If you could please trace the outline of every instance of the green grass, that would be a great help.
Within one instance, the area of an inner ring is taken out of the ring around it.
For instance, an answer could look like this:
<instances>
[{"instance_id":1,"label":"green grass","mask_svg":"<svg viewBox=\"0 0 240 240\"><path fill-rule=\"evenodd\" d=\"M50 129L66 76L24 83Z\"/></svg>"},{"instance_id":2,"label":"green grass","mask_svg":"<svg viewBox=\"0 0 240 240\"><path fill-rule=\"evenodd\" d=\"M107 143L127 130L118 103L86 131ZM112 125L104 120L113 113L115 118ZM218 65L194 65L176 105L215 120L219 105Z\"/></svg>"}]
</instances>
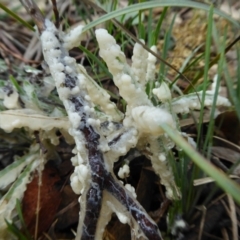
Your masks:
<instances>
[{"instance_id":1,"label":"green grass","mask_svg":"<svg viewBox=\"0 0 240 240\"><path fill-rule=\"evenodd\" d=\"M177 145L183 149L186 154L190 157L192 161L208 175L213 178L216 182L225 192L229 194L235 199L238 204L240 204L240 187L225 174L221 171L219 170L215 167L201 155L186 142L179 134L168 126L169 125L164 125L162 126L166 132L173 140Z\"/></svg>"},{"instance_id":2,"label":"green grass","mask_svg":"<svg viewBox=\"0 0 240 240\"><path fill-rule=\"evenodd\" d=\"M208 5L196 2L184 0L174 1L176 0L160 0L158 1L148 1L141 3L131 5L127 8L119 9L109 13L93 21L86 26L85 25L84 31L86 31L102 23L127 13L139 11L145 9L147 9L159 7L174 7L172 6L179 7L186 7L204 10L204 11L208 11L211 9ZM235 20L228 15L216 9L214 9L214 13L224 18L225 18L231 22L237 27L239 28L240 24Z\"/></svg>"}]
</instances>

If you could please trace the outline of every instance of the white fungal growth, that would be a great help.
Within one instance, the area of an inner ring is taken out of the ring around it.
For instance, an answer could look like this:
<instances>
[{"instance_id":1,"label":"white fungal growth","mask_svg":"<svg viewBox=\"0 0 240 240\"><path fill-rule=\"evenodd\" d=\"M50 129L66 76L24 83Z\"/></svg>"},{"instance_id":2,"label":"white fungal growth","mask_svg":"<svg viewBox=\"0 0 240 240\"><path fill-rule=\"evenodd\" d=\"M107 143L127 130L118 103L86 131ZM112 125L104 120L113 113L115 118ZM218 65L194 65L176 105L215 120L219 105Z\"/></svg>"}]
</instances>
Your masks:
<instances>
[{"instance_id":1,"label":"white fungal growth","mask_svg":"<svg viewBox=\"0 0 240 240\"><path fill-rule=\"evenodd\" d=\"M64 47L69 50L69 49L73 49L71 48L76 47L81 44L80 43L82 39L84 36L84 34L82 34L83 27L85 27L82 25L78 25L80 26L77 26L72 29L66 34L65 33L63 37L64 43Z\"/></svg>"},{"instance_id":2,"label":"white fungal growth","mask_svg":"<svg viewBox=\"0 0 240 240\"><path fill-rule=\"evenodd\" d=\"M70 114L69 112L69 119L72 124L74 128L77 128L79 125L81 118L79 114L80 113L75 112L71 112Z\"/></svg>"},{"instance_id":3,"label":"white fungal growth","mask_svg":"<svg viewBox=\"0 0 240 240\"><path fill-rule=\"evenodd\" d=\"M55 27L50 21L46 20L45 24L46 26L46 30L42 32L41 39L44 57L48 65L49 65L50 71L54 79L60 98L63 102L68 114L71 125L69 128L69 134L73 136L75 141L76 146L75 151L77 153L77 157L71 159L75 168L74 172L71 177L71 185L75 193L80 194L83 190L87 188L90 182L88 179L90 178L89 170L87 165L82 164L82 162L85 162L87 158L87 152L85 146L85 140L79 128L81 119L81 112L77 112L74 105L69 99L70 96L74 96L81 95L88 96L87 92L83 84L80 91L80 83L86 81L86 77L82 74L78 72L78 67L74 58L69 57L67 52L60 43L58 38L54 35L57 33L57 29ZM88 101L90 100L85 98L86 100L85 110L86 114L90 114L94 113L93 105ZM70 34L65 40L68 41L68 46L75 45L75 35ZM94 125L99 125L99 120L92 119L91 125L94 120ZM65 86L65 84L72 84L71 87ZM63 34L62 32L58 37L61 38ZM71 35L74 41L71 44ZM64 69L68 74L64 73ZM78 29L76 35L80 30Z\"/></svg>"},{"instance_id":4,"label":"white fungal growth","mask_svg":"<svg viewBox=\"0 0 240 240\"><path fill-rule=\"evenodd\" d=\"M78 178L83 185L86 183L90 176L90 174L87 166L83 164L81 164L75 168L76 173L78 174Z\"/></svg>"},{"instance_id":5,"label":"white fungal growth","mask_svg":"<svg viewBox=\"0 0 240 240\"><path fill-rule=\"evenodd\" d=\"M103 210L108 209L107 212L107 220L108 218L109 220L110 210L116 214L120 222L124 224L131 224L132 231L133 233L134 239L140 239L147 240L147 238L139 227L138 223L134 220L127 209L116 200L113 196L106 192L104 192L104 197L103 199L105 200L103 204ZM106 222L105 218L101 218L101 220L98 225L99 226L106 226ZM102 239L102 235L99 235L97 233L95 239ZM103 228L100 228L100 232L101 230ZM101 213L103 212L105 211L101 211ZM138 213L141 214L141 212Z\"/></svg>"},{"instance_id":6,"label":"white fungal growth","mask_svg":"<svg viewBox=\"0 0 240 240\"><path fill-rule=\"evenodd\" d=\"M197 149L197 144L193 138L188 136L188 134L183 132L181 133L183 137L187 139L188 143L195 149Z\"/></svg>"},{"instance_id":7,"label":"white fungal growth","mask_svg":"<svg viewBox=\"0 0 240 240\"><path fill-rule=\"evenodd\" d=\"M108 208L112 210L112 212L116 213L117 216L120 222L124 223L122 224L130 223L131 219L130 213L129 213L127 209L122 206L117 200L110 195L107 195L106 204L108 207Z\"/></svg>"},{"instance_id":8,"label":"white fungal growth","mask_svg":"<svg viewBox=\"0 0 240 240\"><path fill-rule=\"evenodd\" d=\"M175 236L177 235L179 231L183 231L184 229L188 228L188 224L182 219L176 219L174 222L174 223L171 229L171 233L174 237Z\"/></svg>"},{"instance_id":9,"label":"white fungal growth","mask_svg":"<svg viewBox=\"0 0 240 240\"><path fill-rule=\"evenodd\" d=\"M99 220L97 227L96 233L95 235L95 239L103 239L103 234L106 226L110 220L112 216L113 210L113 209L109 207L108 203L111 202L112 196L106 191L104 191L103 194L102 205Z\"/></svg>"},{"instance_id":10,"label":"white fungal growth","mask_svg":"<svg viewBox=\"0 0 240 240\"><path fill-rule=\"evenodd\" d=\"M165 149L165 146L163 142L165 140L161 139L157 139L153 137L149 137L148 140L149 145L150 143L149 149L152 154L150 155L149 156L151 160L154 171L158 174L161 179L161 183L166 187L166 195L168 199L179 199L181 195L176 185L174 180L174 176L171 168L169 165L168 161L166 161Z\"/></svg>"},{"instance_id":11,"label":"white fungal growth","mask_svg":"<svg viewBox=\"0 0 240 240\"><path fill-rule=\"evenodd\" d=\"M118 172L118 176L122 179L124 179L128 177L130 173L130 169L128 165L126 164L124 164L123 167L120 168Z\"/></svg>"},{"instance_id":12,"label":"white fungal growth","mask_svg":"<svg viewBox=\"0 0 240 240\"><path fill-rule=\"evenodd\" d=\"M160 152L159 159L159 160L163 162L166 161L166 158L165 154L161 153Z\"/></svg>"},{"instance_id":13,"label":"white fungal growth","mask_svg":"<svg viewBox=\"0 0 240 240\"><path fill-rule=\"evenodd\" d=\"M171 114L164 109L153 107L144 106L140 106L132 109L132 117L134 121L134 124L141 133L150 134L150 135L159 136L164 133L164 131L161 127L162 124L166 123L172 127L175 128L175 122Z\"/></svg>"},{"instance_id":14,"label":"white fungal growth","mask_svg":"<svg viewBox=\"0 0 240 240\"><path fill-rule=\"evenodd\" d=\"M202 91L199 92L190 94L182 96L178 98L172 100L172 104L171 102L173 112L178 113L189 113L190 109L194 109L197 110L201 109L201 103L202 95ZM205 100L203 104L203 105L207 107L211 107L213 103L214 97L215 92L214 94L212 91L206 91ZM216 106L227 106L225 107L231 106L231 105L230 101L226 98L218 95L217 97Z\"/></svg>"},{"instance_id":15,"label":"white fungal growth","mask_svg":"<svg viewBox=\"0 0 240 240\"><path fill-rule=\"evenodd\" d=\"M84 161L81 157L79 153L76 156L71 159L72 162L75 167L74 171L70 178L70 183L73 190L76 194L80 194L85 189L83 188L87 188L90 182L90 173L88 167L84 164L81 163Z\"/></svg>"},{"instance_id":16,"label":"white fungal growth","mask_svg":"<svg viewBox=\"0 0 240 240\"><path fill-rule=\"evenodd\" d=\"M9 94L4 93L4 99L3 103L6 108L11 109L15 109L20 108L20 106L18 102L19 96L19 95L14 89L12 93L8 95Z\"/></svg>"},{"instance_id":17,"label":"white fungal growth","mask_svg":"<svg viewBox=\"0 0 240 240\"><path fill-rule=\"evenodd\" d=\"M132 127L127 129L123 128L121 130L117 131L116 130L113 134L109 134L109 135L107 138L108 142L110 142L111 143L109 147L110 147L109 152L105 154L111 159L111 166L114 161L116 161L120 156L124 156L131 148L135 147L138 141L138 139L139 135L137 130L134 128ZM113 140L117 137L118 138L118 142L116 144Z\"/></svg>"},{"instance_id":18,"label":"white fungal growth","mask_svg":"<svg viewBox=\"0 0 240 240\"><path fill-rule=\"evenodd\" d=\"M132 83L132 79L131 76L122 72L122 74L119 74L115 75L114 79L115 83L119 88L120 93L127 102L129 107L135 106L146 105L151 105L151 104L145 93L141 88L140 86L138 87L133 84L135 83Z\"/></svg>"},{"instance_id":19,"label":"white fungal growth","mask_svg":"<svg viewBox=\"0 0 240 240\"><path fill-rule=\"evenodd\" d=\"M96 35L97 40L99 44L100 50L99 55L104 59L107 64L109 64L109 70L115 75L118 73L122 72L126 64L126 59L124 54L121 50L119 45L116 44L116 40L104 29L97 29L95 33ZM111 63L109 62L112 61Z\"/></svg>"},{"instance_id":20,"label":"white fungal growth","mask_svg":"<svg viewBox=\"0 0 240 240\"><path fill-rule=\"evenodd\" d=\"M131 193L135 199L137 196L135 190L135 188L129 184L125 184L125 188L130 192L131 192Z\"/></svg>"},{"instance_id":21,"label":"white fungal growth","mask_svg":"<svg viewBox=\"0 0 240 240\"><path fill-rule=\"evenodd\" d=\"M119 45L116 44L116 40L104 29L97 29L96 32L96 37L99 44L100 49L99 53L106 63L110 72L112 73L114 82L119 89L120 94L127 102L129 107L135 106L146 105L151 105L150 101L142 88L133 78L138 78L134 74L131 69L127 64L125 55L120 49Z\"/></svg>"},{"instance_id":22,"label":"white fungal growth","mask_svg":"<svg viewBox=\"0 0 240 240\"><path fill-rule=\"evenodd\" d=\"M50 131L54 128L62 129L66 129L66 131L69 127L69 122L67 118L66 117L60 118L54 117L50 117L43 115L42 116L40 112L25 108L25 109L12 110L8 110L0 112L0 128L4 129L4 131L9 132L16 128L26 127L32 130L38 130L42 129L46 131Z\"/></svg>"},{"instance_id":23,"label":"white fungal growth","mask_svg":"<svg viewBox=\"0 0 240 240\"><path fill-rule=\"evenodd\" d=\"M148 57L147 62L148 60L147 69L146 78L147 82L152 81L156 80L155 79L156 63L157 58L153 55L150 53L148 53ZM157 53L157 48L156 46L152 46L150 49L155 53Z\"/></svg>"},{"instance_id":24,"label":"white fungal growth","mask_svg":"<svg viewBox=\"0 0 240 240\"><path fill-rule=\"evenodd\" d=\"M171 127L176 128L176 124L171 113L169 113L168 109L154 107L148 98L144 90L143 82L150 81L154 81L155 77L155 68L154 64L156 60L152 55L148 55L149 59L145 56L145 52L142 47L138 44L135 45L134 50L133 63L132 68L127 65L125 56L121 51L114 38L103 29L98 29L96 32L96 37L99 44L100 51L99 53L106 63L110 72L112 73L114 82L119 89L120 94L127 103L127 108L123 122L125 127L132 127L137 129L139 133L138 136L138 141L148 141L144 136L154 136L155 138L156 146L158 145L157 138L165 133L161 127L162 124L169 124ZM159 161L158 157L160 153L150 159L155 162L154 163L156 173L160 175L164 175L161 181L167 188L167 196L170 198L175 198L174 191L175 193L174 187L175 189L173 174L166 161ZM161 88L154 91L164 101L171 99L171 92L166 84ZM151 48L156 52L156 47ZM145 59L139 55L143 54ZM124 147L119 149L125 150ZM159 167L158 165L163 166L163 168ZM167 148L171 148L170 144ZM142 64L146 65L144 68ZM141 78L139 75L141 72Z\"/></svg>"},{"instance_id":25,"label":"white fungal growth","mask_svg":"<svg viewBox=\"0 0 240 240\"><path fill-rule=\"evenodd\" d=\"M135 80L139 83L143 90L145 87L146 79L146 75L148 63L147 60L148 56L148 52L138 43L137 42L134 46L132 60L132 65L131 70L132 68L132 73L134 76ZM145 43L144 40L139 40L143 43Z\"/></svg>"},{"instance_id":26,"label":"white fungal growth","mask_svg":"<svg viewBox=\"0 0 240 240\"><path fill-rule=\"evenodd\" d=\"M162 102L167 102L165 101L171 100L171 92L167 84L163 81L160 86L161 87L156 88L155 87L152 91L154 95L156 95L158 99Z\"/></svg>"},{"instance_id":27,"label":"white fungal growth","mask_svg":"<svg viewBox=\"0 0 240 240\"><path fill-rule=\"evenodd\" d=\"M129 220L129 217L125 215L121 212L116 212L116 214L119 220L122 224L127 224Z\"/></svg>"},{"instance_id":28,"label":"white fungal growth","mask_svg":"<svg viewBox=\"0 0 240 240\"><path fill-rule=\"evenodd\" d=\"M119 111L114 103L110 101L110 95L93 80L87 73L84 67L80 65L77 65L78 69L78 72L83 74L86 78L88 80L83 83L86 85L86 86L89 96L91 100L95 105L100 106L100 109L108 115L105 115L111 117L111 119L109 120L119 121L123 118L123 114Z\"/></svg>"},{"instance_id":29,"label":"white fungal growth","mask_svg":"<svg viewBox=\"0 0 240 240\"><path fill-rule=\"evenodd\" d=\"M83 188L82 183L79 181L77 173L73 173L70 178L70 183L71 187L75 194L79 195L81 192Z\"/></svg>"}]
</instances>

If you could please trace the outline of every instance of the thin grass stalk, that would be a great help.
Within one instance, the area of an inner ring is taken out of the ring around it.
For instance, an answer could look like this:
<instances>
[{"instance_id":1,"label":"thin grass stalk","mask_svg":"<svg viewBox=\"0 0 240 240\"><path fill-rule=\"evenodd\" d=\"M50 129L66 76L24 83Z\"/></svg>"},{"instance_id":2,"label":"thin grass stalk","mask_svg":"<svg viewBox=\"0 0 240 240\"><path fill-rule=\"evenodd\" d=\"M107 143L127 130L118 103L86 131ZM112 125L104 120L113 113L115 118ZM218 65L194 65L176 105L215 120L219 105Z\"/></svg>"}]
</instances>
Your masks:
<instances>
[{"instance_id":1,"label":"thin grass stalk","mask_svg":"<svg viewBox=\"0 0 240 240\"><path fill-rule=\"evenodd\" d=\"M234 86L234 82L232 78L230 76L226 61L224 58L224 67L223 65L224 73L225 80L229 94L229 96L231 100L232 101L239 120L240 120L240 102L239 98L237 94L236 88Z\"/></svg>"},{"instance_id":2,"label":"thin grass stalk","mask_svg":"<svg viewBox=\"0 0 240 240\"><path fill-rule=\"evenodd\" d=\"M204 142L203 151L205 152L207 149L207 147L209 152L212 145L212 140L214 128L214 118L216 106L217 98L219 94L220 82L221 76L223 71L223 67L225 51L224 52L225 48L226 36L227 32L225 28L225 32L223 42L219 47L220 47L220 59L218 64L217 77L215 91L213 102L213 106L212 106L210 115L210 119L207 132L205 141ZM207 155L209 158L210 152Z\"/></svg>"},{"instance_id":3,"label":"thin grass stalk","mask_svg":"<svg viewBox=\"0 0 240 240\"><path fill-rule=\"evenodd\" d=\"M155 35L154 41L153 45L157 45L158 41L159 41L159 37L162 24L168 10L168 7L164 7L163 11L162 12L158 21L154 35Z\"/></svg>"},{"instance_id":4,"label":"thin grass stalk","mask_svg":"<svg viewBox=\"0 0 240 240\"><path fill-rule=\"evenodd\" d=\"M211 6L210 9L208 17L208 23L206 40L205 55L205 62L204 60L205 65L204 70L203 89L201 99L201 107L199 120L198 125L198 130L197 128L198 133L197 140L197 145L198 147L200 143L200 139L202 136L202 128L204 109L205 95L207 88L208 76L209 64L210 60L210 56L211 50L210 51L211 45L212 31L213 13L213 6Z\"/></svg>"},{"instance_id":5,"label":"thin grass stalk","mask_svg":"<svg viewBox=\"0 0 240 240\"><path fill-rule=\"evenodd\" d=\"M168 30L167 31L164 38L164 43L162 53L163 51L162 55L162 59L166 59L167 57L167 53L169 49L170 44L170 40L171 36L174 23L176 18L176 14L175 14L172 20ZM165 63L163 62L161 62L159 70L159 82L162 82L162 80L164 77L166 73L165 69L166 67Z\"/></svg>"},{"instance_id":6,"label":"thin grass stalk","mask_svg":"<svg viewBox=\"0 0 240 240\"><path fill-rule=\"evenodd\" d=\"M147 31L148 36L147 39L148 39L147 43L148 47L151 47L153 44L153 32L154 34L152 23L153 25L154 20L153 19L153 14L152 9L149 9L148 18L148 22L147 26L148 32Z\"/></svg>"},{"instance_id":7,"label":"thin grass stalk","mask_svg":"<svg viewBox=\"0 0 240 240\"><path fill-rule=\"evenodd\" d=\"M236 76L237 82L237 91L236 89L237 94L237 98L240 99L240 44L238 44L237 47L236 51L237 53L237 61L236 59L237 63L237 72Z\"/></svg>"},{"instance_id":8,"label":"thin grass stalk","mask_svg":"<svg viewBox=\"0 0 240 240\"><path fill-rule=\"evenodd\" d=\"M174 130L164 123L161 127L162 127L169 136L178 146L182 148L185 153L190 157L195 164L207 174L214 179L219 186L227 193L228 193L235 199L238 204L240 204L240 186L230 179L226 174L219 170L196 151L191 145L187 143L185 139L179 135L179 133L175 130Z\"/></svg>"}]
</instances>

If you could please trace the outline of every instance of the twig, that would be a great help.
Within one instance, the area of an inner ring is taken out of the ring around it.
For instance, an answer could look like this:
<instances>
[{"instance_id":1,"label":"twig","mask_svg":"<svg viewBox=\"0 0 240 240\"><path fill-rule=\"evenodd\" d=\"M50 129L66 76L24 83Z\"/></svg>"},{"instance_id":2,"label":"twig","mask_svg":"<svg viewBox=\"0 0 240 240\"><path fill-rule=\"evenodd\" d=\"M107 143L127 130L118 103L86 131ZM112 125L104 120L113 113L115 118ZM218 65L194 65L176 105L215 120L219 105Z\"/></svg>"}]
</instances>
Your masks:
<instances>
[{"instance_id":1,"label":"twig","mask_svg":"<svg viewBox=\"0 0 240 240\"><path fill-rule=\"evenodd\" d=\"M45 29L44 22L44 18L40 10L36 4L33 0L20 0L20 1L27 11L30 14L34 21L37 26L40 33Z\"/></svg>"},{"instance_id":2,"label":"twig","mask_svg":"<svg viewBox=\"0 0 240 240\"><path fill-rule=\"evenodd\" d=\"M230 213L229 217L230 216L232 222L232 226L233 240L237 240L238 238L238 226L237 222L238 222L236 214L236 209L235 204L232 197L228 194L227 195L228 201L229 203Z\"/></svg>"},{"instance_id":3,"label":"twig","mask_svg":"<svg viewBox=\"0 0 240 240\"><path fill-rule=\"evenodd\" d=\"M202 235L205 222L206 214L206 210L207 210L205 206L201 206L198 208L201 212L202 210L202 215L199 229L198 240L201 240L202 239Z\"/></svg>"},{"instance_id":4,"label":"twig","mask_svg":"<svg viewBox=\"0 0 240 240\"><path fill-rule=\"evenodd\" d=\"M56 0L52 0L53 10L55 17L55 24L56 28L59 28L60 23L59 12L57 8L57 5Z\"/></svg>"}]
</instances>

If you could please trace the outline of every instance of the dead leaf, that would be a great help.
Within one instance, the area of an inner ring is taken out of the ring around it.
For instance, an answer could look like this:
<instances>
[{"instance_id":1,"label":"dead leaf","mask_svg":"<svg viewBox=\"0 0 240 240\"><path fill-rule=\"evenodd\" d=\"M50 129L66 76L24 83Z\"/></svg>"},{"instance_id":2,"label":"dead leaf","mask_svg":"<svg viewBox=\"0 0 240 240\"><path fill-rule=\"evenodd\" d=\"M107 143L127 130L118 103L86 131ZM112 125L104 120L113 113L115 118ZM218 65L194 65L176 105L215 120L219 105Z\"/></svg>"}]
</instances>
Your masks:
<instances>
[{"instance_id":1,"label":"dead leaf","mask_svg":"<svg viewBox=\"0 0 240 240\"><path fill-rule=\"evenodd\" d=\"M221 159L223 159L232 163L236 163L239 159L240 161L240 153L231 149L225 147L215 146L211 148L211 150L212 154L213 154L217 157Z\"/></svg>"},{"instance_id":2,"label":"dead leaf","mask_svg":"<svg viewBox=\"0 0 240 240\"><path fill-rule=\"evenodd\" d=\"M54 219L61 200L61 195L59 190L56 186L56 183L60 181L60 178L57 171L53 168L46 165L42 173L42 183L39 187L39 177L36 173L31 183L29 183L25 192L24 197L22 203L22 207L23 215L27 228L31 235L34 235L36 230L38 236L43 232L47 230L53 222ZM40 188L40 196L39 205L38 220L37 229L36 226L37 215L38 193Z\"/></svg>"}]
</instances>

